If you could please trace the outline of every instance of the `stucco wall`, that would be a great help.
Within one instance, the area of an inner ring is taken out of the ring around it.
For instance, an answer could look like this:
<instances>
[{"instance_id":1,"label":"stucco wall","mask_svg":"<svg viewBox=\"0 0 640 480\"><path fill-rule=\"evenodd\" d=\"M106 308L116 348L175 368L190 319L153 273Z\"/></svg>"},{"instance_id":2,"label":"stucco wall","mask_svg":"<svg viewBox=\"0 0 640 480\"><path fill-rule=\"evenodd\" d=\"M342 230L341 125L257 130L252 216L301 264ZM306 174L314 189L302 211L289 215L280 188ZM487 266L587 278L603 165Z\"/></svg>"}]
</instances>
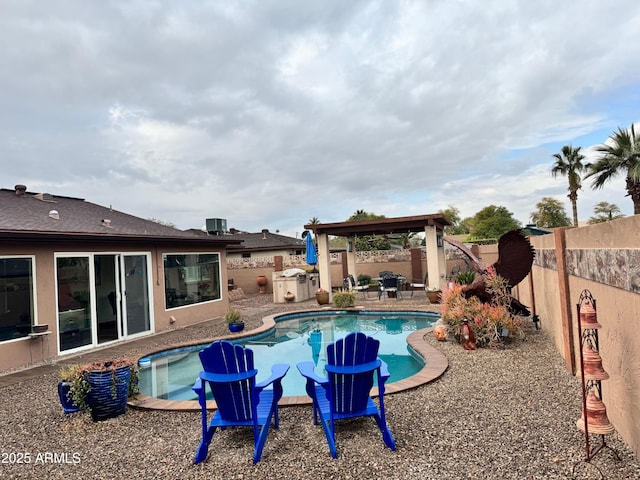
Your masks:
<instances>
[{"instance_id":1,"label":"stucco wall","mask_svg":"<svg viewBox=\"0 0 640 480\"><path fill-rule=\"evenodd\" d=\"M633 216L596 225L566 229L564 233L566 248L564 255L567 267L566 290L564 294L557 268L556 238L552 235L531 238L537 255L530 279L524 281L518 286L517 295L523 303L531 305L532 295L530 284L533 284L534 307L541 320L541 325L549 334L559 352L570 366L571 361L565 357L571 354L579 376L581 339L578 329L577 304L583 291L588 290L596 300L598 319L602 326L598 333L602 363L611 378L602 381L603 401L606 405L608 418L621 436L638 456L640 449L640 347L635 334L640 324L640 241L637 236L640 231L640 216ZM563 328L562 312L566 304L567 326ZM578 410L576 420L581 415Z\"/></svg>"}]
</instances>

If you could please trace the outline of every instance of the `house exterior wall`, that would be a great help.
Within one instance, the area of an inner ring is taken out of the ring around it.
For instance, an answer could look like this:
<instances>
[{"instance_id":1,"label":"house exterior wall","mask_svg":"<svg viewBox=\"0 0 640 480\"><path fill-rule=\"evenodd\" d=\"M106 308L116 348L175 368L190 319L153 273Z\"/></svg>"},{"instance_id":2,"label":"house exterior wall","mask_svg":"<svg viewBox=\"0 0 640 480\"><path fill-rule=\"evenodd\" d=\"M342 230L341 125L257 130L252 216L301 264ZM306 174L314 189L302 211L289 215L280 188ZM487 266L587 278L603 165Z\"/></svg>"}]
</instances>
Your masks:
<instances>
[{"instance_id":1,"label":"house exterior wall","mask_svg":"<svg viewBox=\"0 0 640 480\"><path fill-rule=\"evenodd\" d=\"M25 367L45 361L55 360L58 355L58 340L55 253L124 253L131 252L150 254L151 313L152 327L150 333L163 331L196 323L219 316L222 323L224 313L228 307L226 258L225 251L218 248L195 249L190 246L183 248L176 246L168 248L164 245L126 245L122 243L94 242L70 244L53 248L42 242L4 242L0 248L0 256L32 256L34 260L35 323L48 325L50 334L32 338L28 337L0 342L0 372ZM219 253L221 269L221 299L167 310L165 304L163 253L206 253Z\"/></svg>"}]
</instances>

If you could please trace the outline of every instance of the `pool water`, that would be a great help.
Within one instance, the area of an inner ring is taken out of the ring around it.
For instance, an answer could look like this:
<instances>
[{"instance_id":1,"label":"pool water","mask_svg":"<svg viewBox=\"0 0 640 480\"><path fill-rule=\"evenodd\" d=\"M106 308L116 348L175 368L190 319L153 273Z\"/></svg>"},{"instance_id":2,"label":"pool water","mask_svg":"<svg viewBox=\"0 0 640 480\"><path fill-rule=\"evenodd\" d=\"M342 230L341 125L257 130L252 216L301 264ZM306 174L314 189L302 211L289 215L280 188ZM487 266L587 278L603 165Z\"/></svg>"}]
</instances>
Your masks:
<instances>
[{"instance_id":1,"label":"pool water","mask_svg":"<svg viewBox=\"0 0 640 480\"><path fill-rule=\"evenodd\" d=\"M253 350L258 382L269 377L272 365L276 363L288 363L291 368L282 381L285 396L305 396L305 381L296 368L297 362L312 361L316 364L315 372L325 377L324 368L326 361L326 346L352 332L362 332L380 340L379 357L388 364L390 375L389 383L413 376L424 366L424 360L409 348L406 339L411 332L433 326L439 316L429 312L373 312L369 311L337 313L333 312L307 312L277 316L275 328L264 334L234 341L247 346ZM142 393L153 397L170 400L193 400L198 399L191 389L202 368L198 354L207 344L168 350L140 359L140 389Z\"/></svg>"}]
</instances>

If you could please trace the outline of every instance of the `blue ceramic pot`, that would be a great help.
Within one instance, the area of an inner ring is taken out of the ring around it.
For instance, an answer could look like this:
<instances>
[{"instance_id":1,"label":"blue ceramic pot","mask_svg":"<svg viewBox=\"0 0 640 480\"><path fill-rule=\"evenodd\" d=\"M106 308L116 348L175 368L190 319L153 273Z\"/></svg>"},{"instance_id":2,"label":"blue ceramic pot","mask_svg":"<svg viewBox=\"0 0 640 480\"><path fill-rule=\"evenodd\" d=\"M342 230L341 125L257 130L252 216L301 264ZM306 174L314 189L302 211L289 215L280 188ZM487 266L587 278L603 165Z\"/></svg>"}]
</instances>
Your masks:
<instances>
[{"instance_id":1,"label":"blue ceramic pot","mask_svg":"<svg viewBox=\"0 0 640 480\"><path fill-rule=\"evenodd\" d=\"M79 412L80 408L74 404L72 399L68 398L68 394L71 387L71 383L66 381L60 381L58 384L58 393L60 401L64 411L66 414Z\"/></svg>"},{"instance_id":2,"label":"blue ceramic pot","mask_svg":"<svg viewBox=\"0 0 640 480\"><path fill-rule=\"evenodd\" d=\"M126 409L131 371L129 365L125 365L114 370L95 370L87 373L87 380L91 386L91 390L87 396L86 402L91 410L92 419L95 421L105 420L125 413Z\"/></svg>"},{"instance_id":3,"label":"blue ceramic pot","mask_svg":"<svg viewBox=\"0 0 640 480\"><path fill-rule=\"evenodd\" d=\"M235 333L242 331L244 328L244 323L229 323L228 326L230 332Z\"/></svg>"}]
</instances>

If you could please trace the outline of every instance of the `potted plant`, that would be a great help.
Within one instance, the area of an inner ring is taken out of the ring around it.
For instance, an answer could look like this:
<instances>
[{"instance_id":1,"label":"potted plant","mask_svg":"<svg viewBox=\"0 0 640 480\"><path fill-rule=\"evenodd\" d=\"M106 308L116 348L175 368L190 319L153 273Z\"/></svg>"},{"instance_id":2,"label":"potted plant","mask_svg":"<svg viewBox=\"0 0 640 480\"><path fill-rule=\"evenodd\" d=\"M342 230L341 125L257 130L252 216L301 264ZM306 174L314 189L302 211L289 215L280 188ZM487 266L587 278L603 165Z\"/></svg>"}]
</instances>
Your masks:
<instances>
[{"instance_id":1,"label":"potted plant","mask_svg":"<svg viewBox=\"0 0 640 480\"><path fill-rule=\"evenodd\" d=\"M230 332L234 333L242 331L244 328L244 321L242 320L242 316L240 310L236 308L229 308L225 314L225 320L227 321L228 327Z\"/></svg>"},{"instance_id":2,"label":"potted plant","mask_svg":"<svg viewBox=\"0 0 640 480\"><path fill-rule=\"evenodd\" d=\"M439 304L441 300L442 290L437 287L429 287L426 289L426 293L430 303L435 304Z\"/></svg>"},{"instance_id":3,"label":"potted plant","mask_svg":"<svg viewBox=\"0 0 640 480\"><path fill-rule=\"evenodd\" d=\"M61 381L58 386L59 397L65 413L71 413L82 410L90 411L93 421L105 420L117 416L126 412L127 399L138 393L138 370L134 362L128 359L117 359L77 365L72 365L62 368L60 372Z\"/></svg>"},{"instance_id":4,"label":"potted plant","mask_svg":"<svg viewBox=\"0 0 640 480\"><path fill-rule=\"evenodd\" d=\"M321 305L330 303L329 302L329 292L323 289L324 288L319 288L316 292L316 298L317 302Z\"/></svg>"},{"instance_id":5,"label":"potted plant","mask_svg":"<svg viewBox=\"0 0 640 480\"><path fill-rule=\"evenodd\" d=\"M78 365L70 365L62 368L59 373L60 379L58 386L58 394L64 413L75 413L81 410L80 404L76 404L72 395L71 394L71 389L75 382L78 382L75 392L78 392L80 387L79 382L81 382L81 372ZM85 400L87 391L81 395L77 394L78 398L82 398L83 405Z\"/></svg>"}]
</instances>

